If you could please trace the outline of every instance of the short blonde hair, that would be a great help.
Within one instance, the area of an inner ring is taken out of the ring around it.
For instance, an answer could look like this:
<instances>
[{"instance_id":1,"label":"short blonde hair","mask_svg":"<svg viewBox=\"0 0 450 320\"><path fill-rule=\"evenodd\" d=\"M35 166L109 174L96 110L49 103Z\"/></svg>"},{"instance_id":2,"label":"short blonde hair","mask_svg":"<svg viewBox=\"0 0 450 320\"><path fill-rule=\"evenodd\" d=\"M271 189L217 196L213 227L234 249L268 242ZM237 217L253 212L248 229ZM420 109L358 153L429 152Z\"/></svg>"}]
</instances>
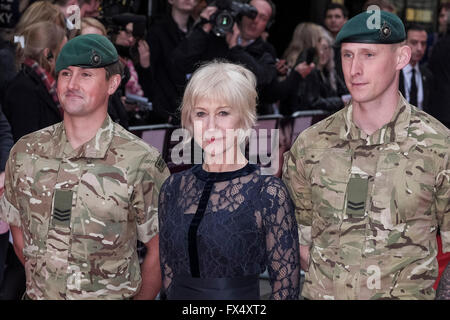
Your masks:
<instances>
[{"instance_id":1,"label":"short blonde hair","mask_svg":"<svg viewBox=\"0 0 450 320\"><path fill-rule=\"evenodd\" d=\"M257 102L256 79L255 75L243 66L223 61L215 60L202 65L194 72L185 90L181 107L181 121L182 127L189 130L192 135L193 125L191 119L191 114L194 107L198 104L201 99L208 99L225 103L231 107L238 108L241 119L241 128L246 130L252 128L256 122L256 108Z\"/></svg>"},{"instance_id":2,"label":"short blonde hair","mask_svg":"<svg viewBox=\"0 0 450 320\"><path fill-rule=\"evenodd\" d=\"M40 22L49 22L53 23L66 30L66 25L65 18L63 14L57 6L47 1L38 1L33 3L25 10L20 19L15 27L15 35L21 35L27 27L35 23Z\"/></svg>"},{"instance_id":3,"label":"short blonde hair","mask_svg":"<svg viewBox=\"0 0 450 320\"><path fill-rule=\"evenodd\" d=\"M83 28L84 29L88 27L93 27L100 30L103 36L107 36L107 32L105 27L100 21L95 18L91 17L85 17L81 19L81 32L83 32Z\"/></svg>"}]
</instances>

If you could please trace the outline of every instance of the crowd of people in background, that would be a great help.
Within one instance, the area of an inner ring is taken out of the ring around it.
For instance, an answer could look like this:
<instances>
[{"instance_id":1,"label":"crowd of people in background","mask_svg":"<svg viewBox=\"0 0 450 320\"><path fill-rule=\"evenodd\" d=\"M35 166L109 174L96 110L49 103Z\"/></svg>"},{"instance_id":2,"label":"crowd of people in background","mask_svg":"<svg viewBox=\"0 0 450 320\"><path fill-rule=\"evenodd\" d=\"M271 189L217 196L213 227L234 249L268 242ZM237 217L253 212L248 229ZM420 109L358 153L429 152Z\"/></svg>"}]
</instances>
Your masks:
<instances>
[{"instance_id":1,"label":"crowd of people in background","mask_svg":"<svg viewBox=\"0 0 450 320\"><path fill-rule=\"evenodd\" d=\"M258 11L254 17L243 15L228 33L218 36L210 21L219 10L214 2L195 0L168 0L169 12L148 25L146 16L128 12L114 12L109 16L101 16L101 0L31 1L19 1L20 18L10 29L1 31L0 48L0 173L0 186L3 186L4 171L9 149L23 136L62 121L63 113L56 92L57 75L55 71L55 64L62 47L71 39L80 35L95 34L107 36L117 49L124 72L119 89L109 98L108 113L113 121L127 129L131 126L167 123L177 126L181 123L180 108L187 82L203 62L220 59L246 66L255 76L258 97L257 116L277 114L290 117L295 111L324 110L331 114L343 108L351 99L343 77L340 49L334 45L338 33L349 18L349 12L343 5L332 3L324 10L323 24L301 21L292 32L291 41L283 53L277 52L267 39L276 15L276 5L270 0L251 0L247 2ZM410 63L400 72L400 92L412 104L425 111L450 128L450 64L447 56L450 51L450 36L448 32L450 5L441 5L438 12L438 30L430 34L421 24L406 24L407 38L406 42L412 51ZM0 222L0 268L0 299L19 299L25 291L25 273L8 240L8 226ZM395 7L388 1L372 1L368 0L363 9L377 4L382 10L395 12ZM73 11L68 8L78 5L81 20L79 30L73 23ZM146 98L152 105L152 110L143 110L136 101L136 97Z\"/></svg>"},{"instance_id":2,"label":"crowd of people in background","mask_svg":"<svg viewBox=\"0 0 450 320\"><path fill-rule=\"evenodd\" d=\"M190 76L201 62L219 58L246 65L257 76L259 100L258 115L279 114L290 116L294 111L317 109L337 112L350 99L343 78L339 49L333 45L335 37L349 17L349 12L343 5L332 3L324 10L323 25L301 21L293 31L291 40L284 53L279 54L267 40L268 35L276 14L276 8L272 1L248 1L259 12L254 20L243 15L231 33L218 37L211 31L212 27L207 21L217 12L217 7L205 1L190 1L168 0L169 9L166 15L154 20L148 25L146 16L116 10L109 16L100 16L101 1L60 0L56 1L36 1L25 7L15 27L2 32L0 91L3 111L10 122L16 140L27 133L19 127L27 127L29 132L61 120L57 111L57 100L51 101L48 96L41 95L39 103L42 109L37 116L30 116L27 123L16 118L23 113L16 105L24 105L23 101L15 99L17 90L27 90L20 76L30 78L51 87L54 76L50 67L57 57L59 47L78 34L95 33L108 36L116 46L126 71L120 89L110 101L109 114L123 126L168 123L178 125L180 121L179 108L184 88ZM421 80L417 89L420 97L418 105L448 124L448 117L433 104L431 90L438 90L439 80L436 85L430 73L433 47L446 35L448 6L442 5L439 9L439 25L437 33L428 33L419 25L413 25L412 35L419 29L426 32L426 42L416 53L415 59L419 58L418 64L427 76L424 91ZM139 108L126 95L142 96L152 103L152 110L143 116L139 116ZM363 9L375 4L384 10L392 12L396 9L389 1L367 1ZM72 25L72 4L80 7L81 27L76 30ZM45 32L30 29L37 29L35 24L43 21L53 23L56 27ZM21 49L14 40L22 35L29 48L33 41L39 43L38 47ZM409 96L410 75L401 85L400 91ZM40 68L30 73L30 59L36 61ZM28 102L36 102L36 93L22 97ZM36 74L46 71L46 80L37 80ZM65 38L56 36L58 26L65 32ZM416 77L423 76L419 68ZM34 57L30 56L30 50L34 50ZM308 53L312 60L306 62ZM30 111L37 113L37 107ZM27 103L26 109L33 103ZM430 61L430 68L425 66ZM49 106L45 107L44 99Z\"/></svg>"}]
</instances>

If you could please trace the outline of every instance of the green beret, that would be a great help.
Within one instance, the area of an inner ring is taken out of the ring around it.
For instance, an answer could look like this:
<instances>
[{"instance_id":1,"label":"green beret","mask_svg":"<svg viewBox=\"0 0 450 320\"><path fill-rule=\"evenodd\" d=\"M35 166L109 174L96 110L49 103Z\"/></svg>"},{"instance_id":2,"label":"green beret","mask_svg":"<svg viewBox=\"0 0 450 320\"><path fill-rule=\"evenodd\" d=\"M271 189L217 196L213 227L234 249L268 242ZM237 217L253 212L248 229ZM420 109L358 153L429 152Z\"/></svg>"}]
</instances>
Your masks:
<instances>
[{"instance_id":1,"label":"green beret","mask_svg":"<svg viewBox=\"0 0 450 320\"><path fill-rule=\"evenodd\" d=\"M75 66L85 68L101 68L112 64L118 61L118 54L113 44L104 36L96 34L87 34L75 37L66 43L59 54L56 63L56 73L58 74L61 70L71 66Z\"/></svg>"},{"instance_id":2,"label":"green beret","mask_svg":"<svg viewBox=\"0 0 450 320\"><path fill-rule=\"evenodd\" d=\"M357 15L345 23L336 37L335 45L338 46L345 42L360 43L387 44L399 43L406 39L406 34L404 25L400 18L396 15L392 13L380 10L378 11L366 11Z\"/></svg>"}]
</instances>

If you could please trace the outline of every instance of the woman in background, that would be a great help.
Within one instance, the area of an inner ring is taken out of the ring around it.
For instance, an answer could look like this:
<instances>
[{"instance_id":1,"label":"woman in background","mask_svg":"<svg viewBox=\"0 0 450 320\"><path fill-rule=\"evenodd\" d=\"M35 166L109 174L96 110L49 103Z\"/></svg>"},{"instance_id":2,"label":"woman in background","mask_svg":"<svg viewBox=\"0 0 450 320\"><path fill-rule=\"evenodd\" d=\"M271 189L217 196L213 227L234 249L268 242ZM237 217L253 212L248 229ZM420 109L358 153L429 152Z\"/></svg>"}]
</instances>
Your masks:
<instances>
[{"instance_id":1,"label":"woman in background","mask_svg":"<svg viewBox=\"0 0 450 320\"><path fill-rule=\"evenodd\" d=\"M348 92L342 79L337 74L334 59L334 52L332 47L334 42L330 34L323 27L319 26L321 31L319 40L316 44L317 60L317 65L299 86L297 93L297 104L300 110L313 110L318 109L332 112L339 111L349 99Z\"/></svg>"},{"instance_id":2,"label":"woman in background","mask_svg":"<svg viewBox=\"0 0 450 320\"><path fill-rule=\"evenodd\" d=\"M62 111L60 107L56 91L55 62L62 47L67 41L65 30L52 22L39 22L26 27L20 35L24 37L24 49L18 43L16 61L21 67L19 72L8 85L5 91L4 101L2 105L4 113L10 124L15 142L23 136L30 133L62 121Z\"/></svg>"}]
</instances>

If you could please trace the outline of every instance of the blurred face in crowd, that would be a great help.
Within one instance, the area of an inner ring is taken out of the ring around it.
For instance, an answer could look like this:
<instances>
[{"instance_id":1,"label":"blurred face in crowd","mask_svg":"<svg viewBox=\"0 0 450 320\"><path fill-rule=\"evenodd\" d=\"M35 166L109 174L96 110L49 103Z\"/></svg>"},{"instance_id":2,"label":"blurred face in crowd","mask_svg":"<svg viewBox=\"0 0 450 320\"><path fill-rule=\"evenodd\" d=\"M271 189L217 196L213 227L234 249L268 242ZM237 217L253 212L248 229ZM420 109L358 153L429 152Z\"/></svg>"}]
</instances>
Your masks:
<instances>
[{"instance_id":1,"label":"blurred face in crowd","mask_svg":"<svg viewBox=\"0 0 450 320\"><path fill-rule=\"evenodd\" d=\"M440 12L439 13L439 18L438 16L439 24L439 32L443 32L447 29L448 13L449 13L446 7L442 7Z\"/></svg>"},{"instance_id":2,"label":"blurred face in crowd","mask_svg":"<svg viewBox=\"0 0 450 320\"><path fill-rule=\"evenodd\" d=\"M258 13L255 19L253 20L248 17L243 16L240 30L242 38L249 40L254 40L261 36L263 32L264 32L272 14L272 9L269 3L263 0L253 0L249 3L257 9Z\"/></svg>"},{"instance_id":3,"label":"blurred face in crowd","mask_svg":"<svg viewBox=\"0 0 450 320\"><path fill-rule=\"evenodd\" d=\"M106 112L109 96L112 95L120 84L120 75L112 75L107 81L106 76L106 70L103 68L83 68L74 66L70 66L60 71L58 76L57 87L58 97L66 115L73 117L84 117L89 116L98 112Z\"/></svg>"},{"instance_id":4,"label":"blurred face in crowd","mask_svg":"<svg viewBox=\"0 0 450 320\"><path fill-rule=\"evenodd\" d=\"M135 39L133 35L133 23L128 23L125 28L125 30L121 30L118 35L116 39L116 44L128 47L133 46L135 43Z\"/></svg>"},{"instance_id":5,"label":"blurred face in crowd","mask_svg":"<svg viewBox=\"0 0 450 320\"><path fill-rule=\"evenodd\" d=\"M236 107L233 107L224 102L207 99L200 99L193 109L191 115L191 121L194 127L194 139L197 143L205 152L207 156L212 156L216 157L224 155L226 151L231 149L236 146L234 139L227 139L227 130L234 130L238 129L241 122L239 112ZM223 160L225 163L225 158Z\"/></svg>"},{"instance_id":6,"label":"blurred face in crowd","mask_svg":"<svg viewBox=\"0 0 450 320\"><path fill-rule=\"evenodd\" d=\"M411 65L415 66L423 57L424 56L427 45L427 35L426 31L414 30L409 30L407 34L407 44L411 49L411 59L410 61Z\"/></svg>"},{"instance_id":7,"label":"blurred face in crowd","mask_svg":"<svg viewBox=\"0 0 450 320\"><path fill-rule=\"evenodd\" d=\"M317 51L318 49L319 57L319 68L321 69L329 62L331 55L331 51L332 49L330 45L326 39L322 38L318 44Z\"/></svg>"},{"instance_id":8,"label":"blurred face in crowd","mask_svg":"<svg viewBox=\"0 0 450 320\"><path fill-rule=\"evenodd\" d=\"M182 12L188 13L192 12L195 7L197 4L198 0L168 0L168 3L175 9Z\"/></svg>"},{"instance_id":9,"label":"blurred face in crowd","mask_svg":"<svg viewBox=\"0 0 450 320\"><path fill-rule=\"evenodd\" d=\"M337 8L335 9L327 10L327 11L324 22L325 25L330 32L335 35L338 33L347 20L347 18L345 18L343 13L341 9Z\"/></svg>"},{"instance_id":10,"label":"blurred face in crowd","mask_svg":"<svg viewBox=\"0 0 450 320\"><path fill-rule=\"evenodd\" d=\"M370 102L376 100L382 96L398 90L398 71L408 64L410 57L410 49L408 46L384 44L349 43L342 43L341 49L342 61L342 67L346 84L354 101L360 103Z\"/></svg>"},{"instance_id":11,"label":"blurred face in crowd","mask_svg":"<svg viewBox=\"0 0 450 320\"><path fill-rule=\"evenodd\" d=\"M99 15L100 0L91 0L91 2L89 3L84 3L80 8L80 12L81 18L86 17L98 17Z\"/></svg>"}]
</instances>

